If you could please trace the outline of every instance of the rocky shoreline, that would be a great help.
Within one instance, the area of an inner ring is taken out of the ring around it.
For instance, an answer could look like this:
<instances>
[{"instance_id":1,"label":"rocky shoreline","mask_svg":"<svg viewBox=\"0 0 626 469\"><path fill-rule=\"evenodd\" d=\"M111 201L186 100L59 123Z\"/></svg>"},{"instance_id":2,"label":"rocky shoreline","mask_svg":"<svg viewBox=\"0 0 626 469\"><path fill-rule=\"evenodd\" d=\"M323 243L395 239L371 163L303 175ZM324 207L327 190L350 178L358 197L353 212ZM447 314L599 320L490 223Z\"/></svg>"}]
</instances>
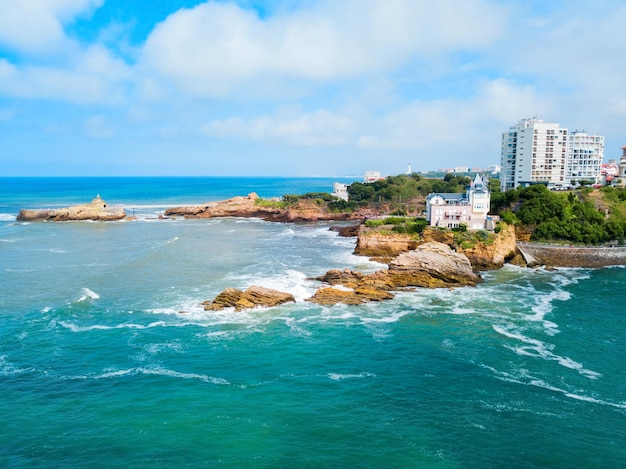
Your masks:
<instances>
[{"instance_id":1,"label":"rocky shoreline","mask_svg":"<svg viewBox=\"0 0 626 469\"><path fill-rule=\"evenodd\" d=\"M394 298L394 292L415 288L452 288L464 286L475 286L483 280L477 272L501 268L507 263L523 266L603 267L609 265L626 264L626 248L602 248L558 247L518 242L514 226L501 223L499 233L484 233L480 236L462 237L448 230L426 228L420 235L395 233L387 226L371 228L362 223L364 219L381 215L370 208L351 213L331 212L314 200L301 200L292 205L283 206L277 201L264 201L252 192L247 196L199 205L168 208L163 218L206 218L227 217L260 218L267 221L284 222L359 221L359 224L330 228L343 236L357 236L354 254L366 256L388 264L388 268L369 274L346 270L332 270L314 280L324 283L307 301L324 305L342 304L355 305ZM17 220L40 220L59 221L82 220L109 221L124 219L126 215L122 208L109 206L98 196L88 204L59 209L21 210ZM245 292L228 287L214 299L203 303L205 310L216 311L226 308L233 308L237 311L257 307L269 307L295 301L291 294L251 285Z\"/></svg>"}]
</instances>

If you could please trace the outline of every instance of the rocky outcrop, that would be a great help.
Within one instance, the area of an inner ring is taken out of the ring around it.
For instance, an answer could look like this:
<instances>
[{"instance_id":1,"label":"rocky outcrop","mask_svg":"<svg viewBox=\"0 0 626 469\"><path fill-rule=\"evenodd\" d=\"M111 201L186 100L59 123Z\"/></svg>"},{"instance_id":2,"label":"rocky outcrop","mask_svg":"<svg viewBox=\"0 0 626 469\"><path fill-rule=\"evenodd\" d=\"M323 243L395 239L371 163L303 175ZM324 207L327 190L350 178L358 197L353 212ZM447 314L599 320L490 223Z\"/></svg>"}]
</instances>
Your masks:
<instances>
[{"instance_id":1,"label":"rocky outcrop","mask_svg":"<svg viewBox=\"0 0 626 469\"><path fill-rule=\"evenodd\" d=\"M124 219L127 215L122 207L109 207L99 195L88 204L72 206L66 208L52 209L24 209L19 212L16 220L23 221L40 221L44 220L51 221L81 221L85 220L98 221L112 221Z\"/></svg>"},{"instance_id":2,"label":"rocky outcrop","mask_svg":"<svg viewBox=\"0 0 626 469\"><path fill-rule=\"evenodd\" d=\"M327 287L321 288L310 298L306 299L306 301L328 306L337 304L356 305L367 303L373 301L379 301L393 299L394 295L387 291L362 286L354 289L349 289L333 287Z\"/></svg>"},{"instance_id":3,"label":"rocky outcrop","mask_svg":"<svg viewBox=\"0 0 626 469\"><path fill-rule=\"evenodd\" d=\"M470 261L465 255L455 252L446 244L435 242L430 242L419 246L416 250L400 254L396 259L389 264L388 274L394 286L399 287L411 286L433 288L464 286L474 286L482 281L481 277L474 273Z\"/></svg>"},{"instance_id":4,"label":"rocky outcrop","mask_svg":"<svg viewBox=\"0 0 626 469\"><path fill-rule=\"evenodd\" d=\"M478 271L496 269L500 268L507 262L514 259L519 252L516 245L516 237L514 228L509 225L503 224L500 233L490 233L487 240L482 240L472 233L467 233L474 238L471 243L458 242L455 237L455 233L450 231L431 228L424 230L418 238L414 235L395 233L387 229L361 227L358 236L355 254L367 256L388 262L400 254L414 250L425 243L434 242L445 244L451 247L457 252L465 255L469 260L474 270Z\"/></svg>"},{"instance_id":5,"label":"rocky outcrop","mask_svg":"<svg viewBox=\"0 0 626 469\"><path fill-rule=\"evenodd\" d=\"M456 246L456 251L465 255L469 260L474 270L479 271L499 269L506 263L511 262L519 262L519 258L515 258L519 253L516 243L515 228L511 225L501 224L501 231L497 234L492 234L489 241L477 241L470 247Z\"/></svg>"},{"instance_id":6,"label":"rocky outcrop","mask_svg":"<svg viewBox=\"0 0 626 469\"><path fill-rule=\"evenodd\" d=\"M275 290L258 286L251 286L245 292L234 288L228 288L216 296L215 300L203 302L203 306L206 311L218 311L227 308L233 308L237 311L259 307L271 307L290 302L295 302L293 295Z\"/></svg>"},{"instance_id":7,"label":"rocky outcrop","mask_svg":"<svg viewBox=\"0 0 626 469\"><path fill-rule=\"evenodd\" d=\"M350 225L346 226L331 226L330 231L337 232L340 237L357 237L359 233L360 229L360 225Z\"/></svg>"},{"instance_id":8,"label":"rocky outcrop","mask_svg":"<svg viewBox=\"0 0 626 469\"><path fill-rule=\"evenodd\" d=\"M285 222L327 221L359 220L364 216L358 212L350 213L341 213L329 212L323 204L319 204L313 199L303 199L292 205L283 208L277 201L260 201L257 193L250 193L247 197L240 196L217 202L212 202L202 205L170 208L165 211L164 215L168 217L182 216L188 218L244 217L249 218L260 218L266 221Z\"/></svg>"},{"instance_id":9,"label":"rocky outcrop","mask_svg":"<svg viewBox=\"0 0 626 469\"><path fill-rule=\"evenodd\" d=\"M332 270L317 279L334 286L320 288L308 301L326 305L341 303L350 305L390 299L394 297L392 291L412 287L439 288L447 287L474 286L482 281L481 277L474 273L467 257L462 254L455 252L446 244L435 242L428 242L411 251L402 253L390 263L388 270L381 270L368 275L346 269L342 270Z\"/></svg>"},{"instance_id":10,"label":"rocky outcrop","mask_svg":"<svg viewBox=\"0 0 626 469\"><path fill-rule=\"evenodd\" d=\"M400 234L391 232L390 229L370 228L363 225L359 230L357 242L354 253L360 255L379 258L391 258L408 251L414 249L418 246L420 241L415 239L407 234Z\"/></svg>"}]
</instances>

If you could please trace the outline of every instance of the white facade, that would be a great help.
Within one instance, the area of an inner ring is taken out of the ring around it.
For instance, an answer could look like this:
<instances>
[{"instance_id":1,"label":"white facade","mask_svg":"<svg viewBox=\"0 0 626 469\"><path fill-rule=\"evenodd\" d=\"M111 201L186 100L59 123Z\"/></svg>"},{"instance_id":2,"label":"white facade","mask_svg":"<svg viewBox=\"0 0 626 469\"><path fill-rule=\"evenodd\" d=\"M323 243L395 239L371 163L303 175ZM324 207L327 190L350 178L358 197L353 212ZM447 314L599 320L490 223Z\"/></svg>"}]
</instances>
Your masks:
<instances>
[{"instance_id":1,"label":"white facade","mask_svg":"<svg viewBox=\"0 0 626 469\"><path fill-rule=\"evenodd\" d=\"M436 193L430 194L427 198L426 206L427 210L427 219L431 227L432 226L451 228L455 228L462 224L466 224L469 229L491 229L488 222L488 214L490 207L490 192L486 181L477 174L464 194L454 193Z\"/></svg>"},{"instance_id":2,"label":"white facade","mask_svg":"<svg viewBox=\"0 0 626 469\"><path fill-rule=\"evenodd\" d=\"M364 175L363 183L371 183L376 181L385 179L385 178L381 173L380 171L366 171Z\"/></svg>"},{"instance_id":3,"label":"white facade","mask_svg":"<svg viewBox=\"0 0 626 469\"><path fill-rule=\"evenodd\" d=\"M576 131L569 133L557 123L548 123L535 118L520 120L517 125L502 134L501 167L501 189L505 191L535 183L544 183L550 188L557 189L572 186L581 180L590 180L594 183L600 183L602 178L601 172L604 155L604 136L590 135L583 131Z\"/></svg>"},{"instance_id":4,"label":"white facade","mask_svg":"<svg viewBox=\"0 0 626 469\"><path fill-rule=\"evenodd\" d=\"M349 195L348 191L349 185L345 183L334 182L333 187L333 192L330 194L332 195L346 201L348 201L349 197Z\"/></svg>"},{"instance_id":5,"label":"white facade","mask_svg":"<svg viewBox=\"0 0 626 469\"><path fill-rule=\"evenodd\" d=\"M583 131L574 131L569 134L568 140L566 178L567 185L574 185L581 180L589 180L596 184L601 182L602 165L604 158L604 136L590 135Z\"/></svg>"},{"instance_id":6,"label":"white facade","mask_svg":"<svg viewBox=\"0 0 626 469\"><path fill-rule=\"evenodd\" d=\"M562 187L567 185L565 174L567 153L567 141L568 131L557 123L547 123L536 118L520 120L517 125L502 134L501 167L501 189L505 191L533 183L545 183L550 187Z\"/></svg>"}]
</instances>

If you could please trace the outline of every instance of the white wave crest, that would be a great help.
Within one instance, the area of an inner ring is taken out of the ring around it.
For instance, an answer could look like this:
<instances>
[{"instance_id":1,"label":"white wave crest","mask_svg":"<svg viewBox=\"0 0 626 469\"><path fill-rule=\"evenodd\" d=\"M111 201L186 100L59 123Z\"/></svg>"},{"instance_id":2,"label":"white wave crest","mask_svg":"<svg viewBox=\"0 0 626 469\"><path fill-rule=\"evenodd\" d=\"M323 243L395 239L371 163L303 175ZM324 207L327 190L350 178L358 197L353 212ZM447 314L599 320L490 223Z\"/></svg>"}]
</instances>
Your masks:
<instances>
[{"instance_id":1,"label":"white wave crest","mask_svg":"<svg viewBox=\"0 0 626 469\"><path fill-rule=\"evenodd\" d=\"M17 216L17 215L14 214L0 213L0 221L15 221Z\"/></svg>"},{"instance_id":2,"label":"white wave crest","mask_svg":"<svg viewBox=\"0 0 626 469\"><path fill-rule=\"evenodd\" d=\"M493 372L496 378L506 382L542 388L553 392L562 394L566 397L577 400L603 405L625 410L626 410L626 402L614 402L585 395L554 386L525 372L518 376L516 376L506 372L502 372L486 365L480 365L484 368L488 369Z\"/></svg>"},{"instance_id":3,"label":"white wave crest","mask_svg":"<svg viewBox=\"0 0 626 469\"><path fill-rule=\"evenodd\" d=\"M214 377L202 374L180 372L160 367L150 368L146 368L136 367L138 368L133 368L118 370L107 370L100 374L74 377L74 379L106 379L137 375L155 375L175 378L196 380L216 385L230 385L231 383L224 378Z\"/></svg>"},{"instance_id":4,"label":"white wave crest","mask_svg":"<svg viewBox=\"0 0 626 469\"><path fill-rule=\"evenodd\" d=\"M363 373L353 374L331 373L329 373L326 375L329 379L337 381L348 379L359 379L363 378L376 377L376 375L372 373L366 372L361 372Z\"/></svg>"},{"instance_id":5,"label":"white wave crest","mask_svg":"<svg viewBox=\"0 0 626 469\"><path fill-rule=\"evenodd\" d=\"M517 346L504 345L509 349L522 356L526 356L540 358L549 361L554 361L563 367L575 370L582 375L592 379L597 379L601 374L587 369L580 363L575 361L568 357L561 356L557 354L553 353L554 345L545 343L539 340L530 338L520 333L510 331L500 326L492 325L493 329L498 333L506 337L520 341L527 345L521 346Z\"/></svg>"},{"instance_id":6,"label":"white wave crest","mask_svg":"<svg viewBox=\"0 0 626 469\"><path fill-rule=\"evenodd\" d=\"M131 329L147 329L155 327L161 327L166 325L166 323L162 321L153 322L147 325L127 323L125 324L120 324L111 326L107 325L101 325L79 326L75 324L63 321L59 321L58 324L73 332L85 332L97 330Z\"/></svg>"},{"instance_id":7,"label":"white wave crest","mask_svg":"<svg viewBox=\"0 0 626 469\"><path fill-rule=\"evenodd\" d=\"M76 301L78 302L82 302L88 300L93 300L98 299L101 297L99 295L88 288L84 287L82 290L84 294Z\"/></svg>"}]
</instances>

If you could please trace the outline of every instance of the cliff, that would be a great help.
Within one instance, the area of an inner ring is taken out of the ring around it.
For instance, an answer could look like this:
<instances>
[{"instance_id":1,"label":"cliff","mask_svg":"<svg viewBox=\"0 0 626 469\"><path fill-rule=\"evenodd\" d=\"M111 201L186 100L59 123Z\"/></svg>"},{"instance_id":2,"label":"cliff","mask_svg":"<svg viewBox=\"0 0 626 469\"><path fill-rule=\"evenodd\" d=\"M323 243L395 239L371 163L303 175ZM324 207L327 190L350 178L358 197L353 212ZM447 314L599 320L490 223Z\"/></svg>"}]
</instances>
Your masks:
<instances>
[{"instance_id":1,"label":"cliff","mask_svg":"<svg viewBox=\"0 0 626 469\"><path fill-rule=\"evenodd\" d=\"M260 218L266 221L285 222L316 221L332 221L361 220L365 215L360 212L347 213L343 212L329 212L326 208L325 204L321 204L314 199L302 199L292 205L284 207L277 203L261 201L256 193L251 193L247 196L239 196L227 200L209 203L197 206L187 206L170 208L165 211L165 216L171 217L182 216L186 218L246 217Z\"/></svg>"},{"instance_id":2,"label":"cliff","mask_svg":"<svg viewBox=\"0 0 626 469\"><path fill-rule=\"evenodd\" d=\"M112 221L124 219L127 215L122 207L110 207L99 195L88 204L71 206L66 208L54 209L21 209L16 220L23 221L81 221L85 220L98 221Z\"/></svg>"},{"instance_id":3,"label":"cliff","mask_svg":"<svg viewBox=\"0 0 626 469\"><path fill-rule=\"evenodd\" d=\"M389 228L369 228L365 226L360 226L355 250L355 254L389 260L403 253L414 250L424 243L435 242L445 244L453 248L457 252L466 256L469 260L474 270L487 270L500 268L507 262L515 258L518 253L514 227L502 223L500 233L486 233L483 237L474 232L456 233L450 231L430 228L425 229L419 236L392 232Z\"/></svg>"}]
</instances>

